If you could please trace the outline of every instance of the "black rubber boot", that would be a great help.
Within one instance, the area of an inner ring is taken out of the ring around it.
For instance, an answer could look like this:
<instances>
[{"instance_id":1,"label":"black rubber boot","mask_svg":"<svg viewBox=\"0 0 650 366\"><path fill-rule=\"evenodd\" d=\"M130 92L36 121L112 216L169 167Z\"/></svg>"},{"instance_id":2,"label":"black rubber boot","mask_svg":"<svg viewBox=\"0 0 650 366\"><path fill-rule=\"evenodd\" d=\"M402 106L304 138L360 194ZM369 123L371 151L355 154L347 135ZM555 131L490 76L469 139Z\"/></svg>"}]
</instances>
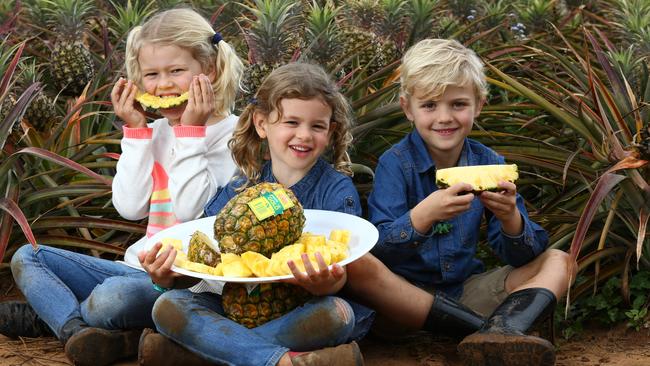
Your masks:
<instances>
[{"instance_id":1,"label":"black rubber boot","mask_svg":"<svg viewBox=\"0 0 650 366\"><path fill-rule=\"evenodd\" d=\"M477 331L483 326L485 319L481 316L463 305L440 292L434 293L434 300L422 330L429 331L436 334L448 336L455 338L461 338Z\"/></svg>"},{"instance_id":2,"label":"black rubber boot","mask_svg":"<svg viewBox=\"0 0 650 366\"><path fill-rule=\"evenodd\" d=\"M555 308L556 298L552 292L544 288L529 288L512 293L500 304L480 330L464 339L458 346L458 351L466 366L538 366L555 365L555 350L553 344L545 339L525 334L531 329L537 319L543 318Z\"/></svg>"},{"instance_id":3,"label":"black rubber boot","mask_svg":"<svg viewBox=\"0 0 650 366\"><path fill-rule=\"evenodd\" d=\"M36 313L30 305L24 301L8 301L0 303L0 334L4 335L10 338L25 337L32 337L53 336L54 334L47 325Z\"/></svg>"}]
</instances>

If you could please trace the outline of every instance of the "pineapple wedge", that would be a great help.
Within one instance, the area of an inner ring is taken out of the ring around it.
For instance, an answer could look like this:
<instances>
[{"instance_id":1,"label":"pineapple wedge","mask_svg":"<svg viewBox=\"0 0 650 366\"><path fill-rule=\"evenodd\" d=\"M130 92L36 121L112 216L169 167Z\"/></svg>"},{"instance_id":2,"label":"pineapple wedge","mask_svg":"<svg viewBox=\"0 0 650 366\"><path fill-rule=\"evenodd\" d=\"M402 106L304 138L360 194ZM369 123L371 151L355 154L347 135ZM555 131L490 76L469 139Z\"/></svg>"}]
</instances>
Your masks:
<instances>
[{"instance_id":1,"label":"pineapple wedge","mask_svg":"<svg viewBox=\"0 0 650 366\"><path fill-rule=\"evenodd\" d=\"M169 108L180 105L188 100L189 94L187 91L179 96L175 97L160 97L152 95L148 93L140 93L136 95L136 101L140 102L144 107L148 107L156 109L160 109Z\"/></svg>"}]
</instances>

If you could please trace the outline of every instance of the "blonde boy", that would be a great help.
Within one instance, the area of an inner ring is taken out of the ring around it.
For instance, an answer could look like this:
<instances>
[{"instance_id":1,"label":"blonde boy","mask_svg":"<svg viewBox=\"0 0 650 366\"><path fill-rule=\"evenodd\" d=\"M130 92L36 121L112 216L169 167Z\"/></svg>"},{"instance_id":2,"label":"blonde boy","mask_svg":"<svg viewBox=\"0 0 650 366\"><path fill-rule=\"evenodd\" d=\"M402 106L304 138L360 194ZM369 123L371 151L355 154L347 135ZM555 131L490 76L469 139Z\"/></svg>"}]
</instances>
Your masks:
<instances>
[{"instance_id":1,"label":"blonde boy","mask_svg":"<svg viewBox=\"0 0 650 366\"><path fill-rule=\"evenodd\" d=\"M549 341L526 334L534 321L552 311L557 299L564 295L570 267L566 253L546 248L549 239L544 229L529 219L522 199L517 193L515 183L499 182L500 192L471 193L471 185L461 183L442 190L435 186L435 170L455 166L503 164L505 160L491 149L467 137L485 101L487 89L482 62L473 51L453 40L427 39L416 44L405 53L401 69L401 90L400 103L406 116L414 125L414 130L380 157L376 170L374 189L369 199L369 217L380 231L380 238L372 252L384 265L371 256L364 257L360 263L348 267L348 287L365 298L384 318L396 314L403 315L398 325L410 329L421 329L461 336L469 335L458 346L465 363L473 365L551 365L555 358L553 346ZM495 253L508 265L488 272L475 256L482 217L486 219L488 240ZM398 276L387 274L388 269Z\"/></svg>"}]
</instances>

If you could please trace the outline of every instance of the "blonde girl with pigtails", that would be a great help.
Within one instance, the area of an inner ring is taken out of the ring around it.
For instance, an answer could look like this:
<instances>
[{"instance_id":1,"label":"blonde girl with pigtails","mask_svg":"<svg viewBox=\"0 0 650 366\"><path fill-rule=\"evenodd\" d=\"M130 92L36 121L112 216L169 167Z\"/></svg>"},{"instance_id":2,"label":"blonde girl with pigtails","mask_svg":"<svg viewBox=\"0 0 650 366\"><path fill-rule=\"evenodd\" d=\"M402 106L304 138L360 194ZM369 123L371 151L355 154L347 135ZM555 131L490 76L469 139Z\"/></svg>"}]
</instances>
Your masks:
<instances>
[{"instance_id":1,"label":"blonde girl with pigtails","mask_svg":"<svg viewBox=\"0 0 650 366\"><path fill-rule=\"evenodd\" d=\"M175 282L175 276L160 271L162 262L150 261L145 253L139 253L148 237L167 227L200 217L204 206L220 187L229 182L236 168L227 145L237 121L232 112L244 65L232 49L202 16L190 9L172 9L157 14L130 32L127 42L125 58L127 78L120 78L112 89L111 98L116 116L124 122L121 154L113 182L113 205L123 217L133 220L148 219L146 236L127 249L125 260L129 265L42 245L35 251L28 245L18 249L12 260L12 271L17 284L28 302L0 303L0 333L13 336L53 334L65 344L66 355L75 365L108 365L121 358L136 355L142 328L154 326L151 315L154 302L168 287L191 285ZM137 98L144 101L175 101L161 105L157 112L163 117L149 123ZM161 261L172 260L175 254L168 251L160 255ZM164 277L170 282L157 282Z\"/></svg>"}]
</instances>

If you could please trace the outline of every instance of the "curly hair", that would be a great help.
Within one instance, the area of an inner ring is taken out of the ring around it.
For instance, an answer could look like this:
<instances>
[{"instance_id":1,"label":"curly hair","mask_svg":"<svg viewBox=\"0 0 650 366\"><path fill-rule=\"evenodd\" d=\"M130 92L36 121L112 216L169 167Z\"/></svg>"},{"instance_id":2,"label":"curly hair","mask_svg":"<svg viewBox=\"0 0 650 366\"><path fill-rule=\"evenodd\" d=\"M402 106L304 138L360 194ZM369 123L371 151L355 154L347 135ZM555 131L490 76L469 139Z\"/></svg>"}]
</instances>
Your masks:
<instances>
[{"instance_id":1,"label":"curly hair","mask_svg":"<svg viewBox=\"0 0 650 366\"><path fill-rule=\"evenodd\" d=\"M172 45L189 51L194 59L200 63L202 70L206 73L214 70L217 76L212 85L215 99L215 115L228 115L234 108L237 91L241 89L241 79L243 72L243 63L234 50L224 39L213 45L212 37L216 34L209 22L199 14L189 8L177 8L160 12L148 20L141 26L134 27L128 35L125 54L127 77L136 82L142 90L142 75L138 59L140 49L146 44Z\"/></svg>"},{"instance_id":2,"label":"curly hair","mask_svg":"<svg viewBox=\"0 0 650 366\"><path fill-rule=\"evenodd\" d=\"M254 113L261 113L268 116L274 111L278 112L278 119L282 117L281 100L286 99L302 99L321 98L332 110L331 128L333 128L329 143L329 148L334 168L338 171L350 176L352 175L350 158L347 151L352 141L351 129L353 122L350 105L346 98L342 95L335 83L320 66L302 62L297 62L284 65L274 70L264 79L255 96L255 100L246 107L240 116L237 126L229 143L232 155L247 181L243 186L258 183L264 156L268 153L268 147L264 141L257 133L253 120Z\"/></svg>"}]
</instances>

